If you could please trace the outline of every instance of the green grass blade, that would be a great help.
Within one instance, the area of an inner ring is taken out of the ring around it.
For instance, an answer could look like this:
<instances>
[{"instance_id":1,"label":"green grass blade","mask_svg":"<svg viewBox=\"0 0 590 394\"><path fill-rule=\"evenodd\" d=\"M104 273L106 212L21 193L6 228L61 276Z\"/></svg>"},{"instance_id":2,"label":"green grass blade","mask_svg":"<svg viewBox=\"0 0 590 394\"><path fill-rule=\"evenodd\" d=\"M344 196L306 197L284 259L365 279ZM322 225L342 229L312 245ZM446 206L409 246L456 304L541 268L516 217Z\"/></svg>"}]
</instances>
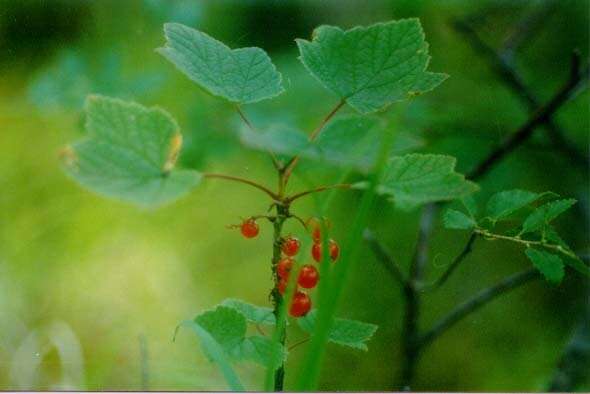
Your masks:
<instances>
[{"instance_id":1,"label":"green grass blade","mask_svg":"<svg viewBox=\"0 0 590 394\"><path fill-rule=\"evenodd\" d=\"M296 388L299 391L313 391L317 386L321 366L337 306L349 273L356 261L360 250L360 242L363 230L365 228L376 197L376 186L387 158L387 154L393 141L393 135L386 133L384 137L379 160L375 170L369 178L369 186L364 193L347 241L345 245L348 250L344 251L340 260L333 268L328 285L324 285L324 292L320 291L320 299L315 330L309 347L304 360L302 369L298 376ZM324 260L327 250L326 243L324 239ZM325 267L330 263L322 262Z\"/></svg>"}]
</instances>

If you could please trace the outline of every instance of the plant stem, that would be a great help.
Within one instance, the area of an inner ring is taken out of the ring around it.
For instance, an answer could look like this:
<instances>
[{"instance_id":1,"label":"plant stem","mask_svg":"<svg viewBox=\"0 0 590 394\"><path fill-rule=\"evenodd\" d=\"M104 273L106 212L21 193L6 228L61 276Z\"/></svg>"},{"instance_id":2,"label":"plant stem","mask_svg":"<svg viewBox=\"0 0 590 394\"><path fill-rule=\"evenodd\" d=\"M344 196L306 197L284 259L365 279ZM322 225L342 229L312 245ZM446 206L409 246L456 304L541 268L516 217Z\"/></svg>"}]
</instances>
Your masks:
<instances>
[{"instance_id":1,"label":"plant stem","mask_svg":"<svg viewBox=\"0 0 590 394\"><path fill-rule=\"evenodd\" d=\"M407 282L404 274L389 252L383 244L377 240L372 231L367 228L363 234L364 238L369 244L372 250L375 255L385 268L392 276L394 280L403 286L406 286Z\"/></svg>"},{"instance_id":2,"label":"plant stem","mask_svg":"<svg viewBox=\"0 0 590 394\"><path fill-rule=\"evenodd\" d=\"M488 231L484 229L475 229L474 232L481 235L486 238L496 239L501 240L509 241L521 244L527 247L538 246L553 250L561 253L571 258L576 259L580 258L573 252L564 248L560 245L550 244L540 241L535 241L523 239L518 237L514 237L498 234L493 233Z\"/></svg>"},{"instance_id":3,"label":"plant stem","mask_svg":"<svg viewBox=\"0 0 590 394\"><path fill-rule=\"evenodd\" d=\"M246 116L239 105L234 106L240 117L250 130L254 132L255 130L254 126L253 125ZM267 151L269 154L272 160L275 169L279 170L281 169L281 165L275 155L271 150L267 149Z\"/></svg>"},{"instance_id":4,"label":"plant stem","mask_svg":"<svg viewBox=\"0 0 590 394\"><path fill-rule=\"evenodd\" d=\"M430 229L432 226L436 209L433 205L428 205L424 208L423 212L418 235L416 250L410 269L410 276L404 287L403 292L405 300L405 312L402 339L403 337L403 349L404 361L401 379L403 390L410 390L410 385L414 378L417 362L420 354L419 335L419 317L421 296L418 287L422 281L423 271L428 259L428 252Z\"/></svg>"},{"instance_id":5,"label":"plant stem","mask_svg":"<svg viewBox=\"0 0 590 394\"><path fill-rule=\"evenodd\" d=\"M321 192L333 189L350 189L352 186L352 184L341 183L343 184L337 184L319 187L305 191L297 193L291 196L286 198L286 202L290 203L300 198L308 195L314 193Z\"/></svg>"},{"instance_id":6,"label":"plant stem","mask_svg":"<svg viewBox=\"0 0 590 394\"><path fill-rule=\"evenodd\" d=\"M315 139L326 125L340 109L345 103L345 100L341 100L312 132L309 137L310 142L315 140ZM295 156L294 158L290 160L285 167L282 182L285 187L291 174L294 168L297 164L299 160L299 156Z\"/></svg>"},{"instance_id":7,"label":"plant stem","mask_svg":"<svg viewBox=\"0 0 590 394\"><path fill-rule=\"evenodd\" d=\"M272 266L272 273L274 282L274 286L270 294L273 305L273 313L277 322L276 329L279 333L279 343L284 346L286 339L286 327L284 319L283 320L279 319L281 305L283 301L283 297L278 290L278 284L280 279L277 270L277 266L281 258L281 253L282 231L284 223L288 217L288 207L281 204L276 204L277 214L276 219L274 222L273 243ZM275 371L274 378L274 391L282 391L284 384L284 376L285 374L284 365L282 365Z\"/></svg>"},{"instance_id":8,"label":"plant stem","mask_svg":"<svg viewBox=\"0 0 590 394\"><path fill-rule=\"evenodd\" d=\"M266 187L253 181L246 179L240 177L222 174L216 173L204 173L201 175L205 178L213 178L229 180L249 185L261 190L271 197L272 199L276 201L280 199L278 195Z\"/></svg>"},{"instance_id":9,"label":"plant stem","mask_svg":"<svg viewBox=\"0 0 590 394\"><path fill-rule=\"evenodd\" d=\"M486 173L506 156L528 139L537 127L548 122L553 114L585 85L588 79L588 69L580 70L579 57L574 56L572 60L572 64L569 78L559 91L543 106L538 108L528 121L519 128L516 132L512 134L490 153L486 159L466 176L470 179L478 179Z\"/></svg>"},{"instance_id":10,"label":"plant stem","mask_svg":"<svg viewBox=\"0 0 590 394\"><path fill-rule=\"evenodd\" d=\"M541 278L536 268L531 268L524 271L512 275L505 278L496 284L479 292L475 296L456 307L445 316L428 331L422 335L419 341L419 346L422 348L432 342L447 330L462 319L501 295L535 279Z\"/></svg>"},{"instance_id":11,"label":"plant stem","mask_svg":"<svg viewBox=\"0 0 590 394\"><path fill-rule=\"evenodd\" d=\"M465 246L461 252L452 262L447 269L435 282L430 285L421 288L421 291L425 291L434 290L440 288L447 280L465 258L471 253L473 245L477 237L478 233L474 232L471 235L468 241Z\"/></svg>"}]
</instances>

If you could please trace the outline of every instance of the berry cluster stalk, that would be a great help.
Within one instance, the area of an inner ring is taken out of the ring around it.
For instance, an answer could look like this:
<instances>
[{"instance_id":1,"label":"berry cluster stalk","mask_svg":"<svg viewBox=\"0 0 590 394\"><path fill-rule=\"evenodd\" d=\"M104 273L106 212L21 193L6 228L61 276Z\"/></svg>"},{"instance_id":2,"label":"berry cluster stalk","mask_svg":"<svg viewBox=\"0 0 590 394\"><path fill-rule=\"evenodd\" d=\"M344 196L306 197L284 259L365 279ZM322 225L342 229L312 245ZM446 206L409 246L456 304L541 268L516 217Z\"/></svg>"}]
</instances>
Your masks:
<instances>
[{"instance_id":1,"label":"berry cluster stalk","mask_svg":"<svg viewBox=\"0 0 590 394\"><path fill-rule=\"evenodd\" d=\"M273 224L274 228L273 239L272 269L272 273L274 281L274 286L270 294L273 305L273 310L279 334L279 342L284 346L286 339L286 329L284 320L279 319L279 313L283 299L283 298L278 289L278 284L280 280L277 269L277 266L281 258L282 231L284 223L288 217L288 208L281 204L277 204L276 207L277 214ZM279 368L275 371L274 384L274 391L283 391L284 373L285 375L284 364L281 364Z\"/></svg>"}]
</instances>

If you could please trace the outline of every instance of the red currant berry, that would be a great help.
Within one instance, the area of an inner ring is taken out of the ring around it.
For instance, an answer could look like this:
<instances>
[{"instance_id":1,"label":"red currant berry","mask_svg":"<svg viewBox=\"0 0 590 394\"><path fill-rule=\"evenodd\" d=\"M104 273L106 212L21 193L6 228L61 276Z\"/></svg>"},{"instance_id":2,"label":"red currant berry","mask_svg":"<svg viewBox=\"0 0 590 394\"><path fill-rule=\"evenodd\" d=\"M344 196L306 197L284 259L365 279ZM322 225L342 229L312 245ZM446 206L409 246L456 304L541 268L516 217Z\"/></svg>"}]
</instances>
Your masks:
<instances>
[{"instance_id":1,"label":"red currant berry","mask_svg":"<svg viewBox=\"0 0 590 394\"><path fill-rule=\"evenodd\" d=\"M307 264L302 267L299 273L298 280L298 284L302 287L308 289L314 288L317 284L319 279L319 274L317 270L314 266Z\"/></svg>"},{"instance_id":2,"label":"red currant berry","mask_svg":"<svg viewBox=\"0 0 590 394\"><path fill-rule=\"evenodd\" d=\"M316 262L320 262L322 258L321 248L321 244L319 243L314 243L312 247L311 252L313 258Z\"/></svg>"},{"instance_id":3,"label":"red currant berry","mask_svg":"<svg viewBox=\"0 0 590 394\"><path fill-rule=\"evenodd\" d=\"M283 240L282 249L283 253L288 256L293 256L297 254L299 250L300 246L300 241L296 238L290 236Z\"/></svg>"},{"instance_id":4,"label":"red currant berry","mask_svg":"<svg viewBox=\"0 0 590 394\"><path fill-rule=\"evenodd\" d=\"M277 272L279 277L284 280L287 280L290 272L294 263L293 259L289 257L286 257L281 259L277 265Z\"/></svg>"},{"instance_id":5,"label":"red currant berry","mask_svg":"<svg viewBox=\"0 0 590 394\"><path fill-rule=\"evenodd\" d=\"M277 286L278 290L281 295L285 295L284 294L286 290L287 286L288 283L286 279L281 279L278 284Z\"/></svg>"},{"instance_id":6,"label":"red currant berry","mask_svg":"<svg viewBox=\"0 0 590 394\"><path fill-rule=\"evenodd\" d=\"M289 312L291 316L296 317L301 317L306 315L310 311L311 307L311 301L307 294L300 292L296 292L293 298L290 308Z\"/></svg>"},{"instance_id":7,"label":"red currant berry","mask_svg":"<svg viewBox=\"0 0 590 394\"><path fill-rule=\"evenodd\" d=\"M244 237L249 238L253 238L257 236L259 232L259 227L255 220L251 218L246 220L241 224L241 232Z\"/></svg>"},{"instance_id":8,"label":"red currant berry","mask_svg":"<svg viewBox=\"0 0 590 394\"><path fill-rule=\"evenodd\" d=\"M339 246L333 239L330 239L329 244L329 253L332 260L332 261L336 261L338 259L340 251Z\"/></svg>"},{"instance_id":9,"label":"red currant berry","mask_svg":"<svg viewBox=\"0 0 590 394\"><path fill-rule=\"evenodd\" d=\"M330 257L332 261L336 261L339 256L340 250L338 244L332 239L330 239L328 244ZM311 251L313 259L317 262L320 262L322 258L321 243L314 243Z\"/></svg>"},{"instance_id":10,"label":"red currant berry","mask_svg":"<svg viewBox=\"0 0 590 394\"><path fill-rule=\"evenodd\" d=\"M315 227L312 233L312 238L314 243L319 243L321 240L321 231L319 227Z\"/></svg>"}]
</instances>

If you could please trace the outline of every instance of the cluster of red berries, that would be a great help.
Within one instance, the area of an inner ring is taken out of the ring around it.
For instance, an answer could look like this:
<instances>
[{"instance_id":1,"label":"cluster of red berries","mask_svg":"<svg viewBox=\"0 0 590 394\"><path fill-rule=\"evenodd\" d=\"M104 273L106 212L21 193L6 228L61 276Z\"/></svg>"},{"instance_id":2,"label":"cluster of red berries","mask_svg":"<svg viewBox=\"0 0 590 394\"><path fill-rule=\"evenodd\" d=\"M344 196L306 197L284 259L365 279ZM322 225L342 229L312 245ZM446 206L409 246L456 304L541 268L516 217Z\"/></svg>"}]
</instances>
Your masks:
<instances>
[{"instance_id":1,"label":"cluster of red berries","mask_svg":"<svg viewBox=\"0 0 590 394\"><path fill-rule=\"evenodd\" d=\"M309 264L305 264L300 268L297 279L297 287L290 306L289 311L290 315L294 317L301 317L306 315L311 309L312 303L308 294L301 289L309 290L315 288L319 280L319 273L315 266ZM276 270L279 280L277 285L277 289L281 295L285 294L290 274L295 262L293 257L298 254L300 247L300 242L296 237L288 236L282 240L281 249L283 255L277 265ZM313 218L308 221L307 225L312 227L312 234L313 244L311 250L312 258L317 262L322 261L322 247L320 223L318 219ZM243 221L240 227L242 235L247 238L253 238L257 236L259 232L259 227L254 218L250 218ZM338 244L332 239L328 239L329 256L333 262L337 260L340 252Z\"/></svg>"}]
</instances>

